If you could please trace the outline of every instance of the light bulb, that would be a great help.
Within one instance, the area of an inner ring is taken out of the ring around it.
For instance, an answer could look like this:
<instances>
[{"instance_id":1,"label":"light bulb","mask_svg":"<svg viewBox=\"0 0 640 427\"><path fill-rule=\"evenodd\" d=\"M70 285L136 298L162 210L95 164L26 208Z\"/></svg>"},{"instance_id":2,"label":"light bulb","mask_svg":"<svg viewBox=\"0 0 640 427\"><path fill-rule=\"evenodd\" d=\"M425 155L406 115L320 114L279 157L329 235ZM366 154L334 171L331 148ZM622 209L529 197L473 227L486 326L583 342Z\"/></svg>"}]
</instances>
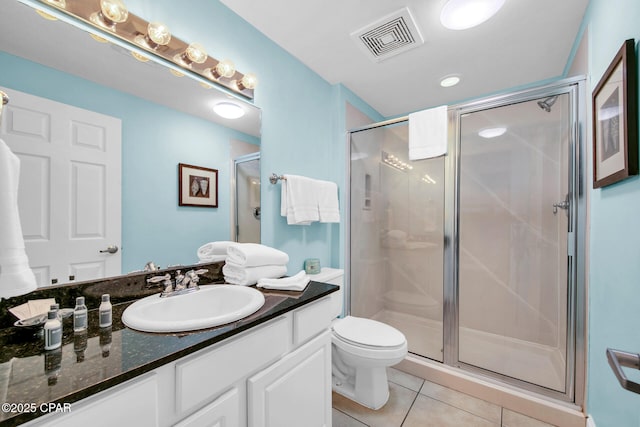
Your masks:
<instances>
[{"instance_id":1,"label":"light bulb","mask_svg":"<svg viewBox=\"0 0 640 427\"><path fill-rule=\"evenodd\" d=\"M162 46L166 45L170 42L171 38L171 34L168 28L165 24L158 22L152 22L148 24L147 35L150 40L154 43Z\"/></svg>"},{"instance_id":2,"label":"light bulb","mask_svg":"<svg viewBox=\"0 0 640 427\"><path fill-rule=\"evenodd\" d=\"M186 57L192 62L199 64L201 64L205 62L208 56L205 49L201 44L197 43L192 43L186 48L185 53Z\"/></svg>"},{"instance_id":3,"label":"light bulb","mask_svg":"<svg viewBox=\"0 0 640 427\"><path fill-rule=\"evenodd\" d=\"M257 86L258 80L256 75L252 73L248 73L243 76L243 77L240 82L237 82L237 86L239 90L249 89L253 89Z\"/></svg>"},{"instance_id":4,"label":"light bulb","mask_svg":"<svg viewBox=\"0 0 640 427\"><path fill-rule=\"evenodd\" d=\"M215 67L213 74L215 78L224 77L229 78L234 75L236 70L235 65L232 61L226 59L219 62Z\"/></svg>"},{"instance_id":5,"label":"light bulb","mask_svg":"<svg viewBox=\"0 0 640 427\"><path fill-rule=\"evenodd\" d=\"M126 21L128 16L128 11L124 3L120 0L101 0L100 4L103 16L114 23L121 23Z\"/></svg>"}]
</instances>

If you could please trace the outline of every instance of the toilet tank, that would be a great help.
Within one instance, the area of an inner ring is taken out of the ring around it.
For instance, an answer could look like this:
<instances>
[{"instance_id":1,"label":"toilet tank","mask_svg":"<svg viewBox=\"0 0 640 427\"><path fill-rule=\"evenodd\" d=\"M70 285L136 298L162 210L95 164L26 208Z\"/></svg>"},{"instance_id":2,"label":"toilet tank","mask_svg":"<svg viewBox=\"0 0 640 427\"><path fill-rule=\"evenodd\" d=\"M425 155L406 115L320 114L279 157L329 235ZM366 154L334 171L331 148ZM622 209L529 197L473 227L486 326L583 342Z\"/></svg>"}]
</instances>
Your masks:
<instances>
[{"instance_id":1,"label":"toilet tank","mask_svg":"<svg viewBox=\"0 0 640 427\"><path fill-rule=\"evenodd\" d=\"M334 317L338 317L342 314L344 297L343 291L344 279L344 270L342 269L323 267L319 273L310 275L309 278L313 281L322 282L336 285L340 287L338 291L331 294L332 303L333 307Z\"/></svg>"}]
</instances>

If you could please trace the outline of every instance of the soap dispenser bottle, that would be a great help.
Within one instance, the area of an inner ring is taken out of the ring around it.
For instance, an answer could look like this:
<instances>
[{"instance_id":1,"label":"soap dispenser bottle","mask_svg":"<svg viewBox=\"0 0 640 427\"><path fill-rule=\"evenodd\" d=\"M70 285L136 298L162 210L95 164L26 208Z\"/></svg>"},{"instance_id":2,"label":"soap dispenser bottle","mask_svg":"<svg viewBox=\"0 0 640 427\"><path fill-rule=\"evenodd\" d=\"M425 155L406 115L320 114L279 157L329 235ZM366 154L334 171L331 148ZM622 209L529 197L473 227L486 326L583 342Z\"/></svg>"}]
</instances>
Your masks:
<instances>
[{"instance_id":1,"label":"soap dispenser bottle","mask_svg":"<svg viewBox=\"0 0 640 427\"><path fill-rule=\"evenodd\" d=\"M112 305L110 301L110 297L109 294L103 294L102 297L102 301L99 307L99 324L100 328L108 327L112 325Z\"/></svg>"},{"instance_id":2,"label":"soap dispenser bottle","mask_svg":"<svg viewBox=\"0 0 640 427\"><path fill-rule=\"evenodd\" d=\"M82 296L76 298L76 305L74 309L73 318L74 332L80 332L87 329L87 308L85 304L85 298Z\"/></svg>"},{"instance_id":3,"label":"soap dispenser bottle","mask_svg":"<svg viewBox=\"0 0 640 427\"><path fill-rule=\"evenodd\" d=\"M62 337L62 322L58 319L57 312L51 309L48 313L48 318L44 326L44 338L45 342L44 349L47 350L53 350L61 347Z\"/></svg>"}]
</instances>

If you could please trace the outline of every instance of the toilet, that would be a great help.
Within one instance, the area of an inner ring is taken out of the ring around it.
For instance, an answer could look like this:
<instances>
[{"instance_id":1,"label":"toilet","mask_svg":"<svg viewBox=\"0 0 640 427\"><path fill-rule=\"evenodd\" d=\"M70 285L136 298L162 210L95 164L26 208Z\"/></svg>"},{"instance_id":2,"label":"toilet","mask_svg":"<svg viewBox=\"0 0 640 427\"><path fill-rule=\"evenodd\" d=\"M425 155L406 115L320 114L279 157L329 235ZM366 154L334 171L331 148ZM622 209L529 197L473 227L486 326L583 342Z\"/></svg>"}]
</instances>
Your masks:
<instances>
[{"instance_id":1,"label":"toilet","mask_svg":"<svg viewBox=\"0 0 640 427\"><path fill-rule=\"evenodd\" d=\"M389 389L386 368L402 361L408 353L406 338L400 331L386 324L374 320L352 316L340 317L343 307L343 295L344 273L343 269L323 268L319 274L310 275L311 280L340 286L340 291L331 294L335 318L332 323L332 386L334 391L368 408L379 409L386 403L389 397Z\"/></svg>"}]
</instances>

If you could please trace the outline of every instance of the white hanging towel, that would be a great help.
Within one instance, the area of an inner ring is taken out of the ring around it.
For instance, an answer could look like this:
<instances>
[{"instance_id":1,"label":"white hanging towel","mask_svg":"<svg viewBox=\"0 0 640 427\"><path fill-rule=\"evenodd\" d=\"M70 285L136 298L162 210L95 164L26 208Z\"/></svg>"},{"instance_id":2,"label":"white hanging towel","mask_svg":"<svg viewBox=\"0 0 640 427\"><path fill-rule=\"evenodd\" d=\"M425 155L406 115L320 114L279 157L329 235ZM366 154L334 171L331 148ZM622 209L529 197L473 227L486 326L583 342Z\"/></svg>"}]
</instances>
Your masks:
<instances>
[{"instance_id":1,"label":"white hanging towel","mask_svg":"<svg viewBox=\"0 0 640 427\"><path fill-rule=\"evenodd\" d=\"M340 219L337 184L329 181L322 181L316 181L319 219L321 223L339 223Z\"/></svg>"},{"instance_id":2,"label":"white hanging towel","mask_svg":"<svg viewBox=\"0 0 640 427\"><path fill-rule=\"evenodd\" d=\"M315 180L303 176L291 175L285 175L286 179L281 182L281 215L287 217L287 223L291 225L309 225L311 222L319 220L316 185Z\"/></svg>"},{"instance_id":3,"label":"white hanging towel","mask_svg":"<svg viewBox=\"0 0 640 427\"><path fill-rule=\"evenodd\" d=\"M0 297L6 298L25 294L37 288L36 279L30 267L25 248L18 208L18 187L20 171L20 160L11 151L4 141L0 140Z\"/></svg>"},{"instance_id":4,"label":"white hanging towel","mask_svg":"<svg viewBox=\"0 0 640 427\"><path fill-rule=\"evenodd\" d=\"M445 105L409 114L409 160L417 160L438 157L447 153L447 131L448 127L447 106Z\"/></svg>"}]
</instances>

